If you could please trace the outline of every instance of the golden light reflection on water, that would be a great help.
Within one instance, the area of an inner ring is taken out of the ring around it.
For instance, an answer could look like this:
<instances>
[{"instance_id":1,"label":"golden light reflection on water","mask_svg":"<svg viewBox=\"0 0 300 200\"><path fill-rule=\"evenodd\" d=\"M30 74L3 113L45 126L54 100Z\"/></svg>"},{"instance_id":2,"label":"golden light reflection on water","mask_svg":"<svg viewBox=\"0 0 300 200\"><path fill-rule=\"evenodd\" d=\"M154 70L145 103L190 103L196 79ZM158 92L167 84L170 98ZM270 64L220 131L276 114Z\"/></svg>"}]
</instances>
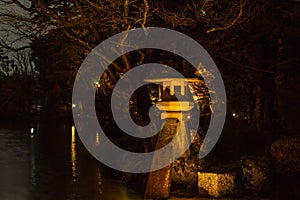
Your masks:
<instances>
[{"instance_id":1,"label":"golden light reflection on water","mask_svg":"<svg viewBox=\"0 0 300 200\"><path fill-rule=\"evenodd\" d=\"M35 154L34 144L33 140L34 136L32 135L30 135L31 140L30 141L31 162L31 184L34 186L36 186L36 164L35 159L36 161Z\"/></svg>"},{"instance_id":2,"label":"golden light reflection on water","mask_svg":"<svg viewBox=\"0 0 300 200\"><path fill-rule=\"evenodd\" d=\"M98 146L100 142L100 138L99 133L96 133L96 146Z\"/></svg>"},{"instance_id":3,"label":"golden light reflection on water","mask_svg":"<svg viewBox=\"0 0 300 200\"><path fill-rule=\"evenodd\" d=\"M75 126L72 126L71 131L71 156L72 172L72 177L73 181L76 181L77 175L77 160L76 143L76 137Z\"/></svg>"},{"instance_id":4,"label":"golden light reflection on water","mask_svg":"<svg viewBox=\"0 0 300 200\"><path fill-rule=\"evenodd\" d=\"M101 172L100 168L98 168L97 173L97 185L99 194L102 194L103 193L102 188L103 187L102 184L102 179Z\"/></svg>"}]
</instances>

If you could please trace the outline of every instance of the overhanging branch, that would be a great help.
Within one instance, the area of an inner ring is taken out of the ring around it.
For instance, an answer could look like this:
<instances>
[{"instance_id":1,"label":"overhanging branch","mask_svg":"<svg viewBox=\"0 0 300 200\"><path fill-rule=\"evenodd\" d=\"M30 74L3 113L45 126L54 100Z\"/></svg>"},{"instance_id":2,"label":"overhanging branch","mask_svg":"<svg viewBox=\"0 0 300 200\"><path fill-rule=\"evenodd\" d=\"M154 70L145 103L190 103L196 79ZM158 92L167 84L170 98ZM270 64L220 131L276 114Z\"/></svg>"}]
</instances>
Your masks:
<instances>
[{"instance_id":1,"label":"overhanging branch","mask_svg":"<svg viewBox=\"0 0 300 200\"><path fill-rule=\"evenodd\" d=\"M217 27L207 30L206 33L210 33L216 31L222 31L227 29L231 27L236 24L241 17L243 13L243 5L242 0L240 0L240 6L239 13L235 19L229 24L227 26L221 27Z\"/></svg>"},{"instance_id":2,"label":"overhanging branch","mask_svg":"<svg viewBox=\"0 0 300 200\"><path fill-rule=\"evenodd\" d=\"M26 45L21 47L15 48L8 44L2 39L0 37L0 46L5 49L15 52L18 52L25 49L30 49L31 47L30 45Z\"/></svg>"}]
</instances>

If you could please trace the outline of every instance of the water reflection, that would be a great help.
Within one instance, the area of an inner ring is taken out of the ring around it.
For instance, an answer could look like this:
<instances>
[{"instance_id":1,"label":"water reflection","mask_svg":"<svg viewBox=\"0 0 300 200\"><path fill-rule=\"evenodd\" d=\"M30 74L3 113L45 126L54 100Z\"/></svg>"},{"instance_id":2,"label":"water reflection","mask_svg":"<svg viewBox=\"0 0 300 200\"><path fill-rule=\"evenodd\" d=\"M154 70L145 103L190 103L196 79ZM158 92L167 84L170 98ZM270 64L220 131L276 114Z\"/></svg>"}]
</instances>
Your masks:
<instances>
[{"instance_id":1,"label":"water reflection","mask_svg":"<svg viewBox=\"0 0 300 200\"><path fill-rule=\"evenodd\" d=\"M100 168L98 168L97 173L97 179L98 193L101 195L103 193L102 188L103 187L102 184L102 178Z\"/></svg>"},{"instance_id":2,"label":"water reflection","mask_svg":"<svg viewBox=\"0 0 300 200\"><path fill-rule=\"evenodd\" d=\"M96 142L96 146L98 146L100 142L100 136L98 132L97 131L95 140Z\"/></svg>"},{"instance_id":3,"label":"water reflection","mask_svg":"<svg viewBox=\"0 0 300 200\"><path fill-rule=\"evenodd\" d=\"M71 155L72 171L72 180L75 181L76 181L77 173L77 169L76 164L77 166L76 150L76 133L74 124L71 128Z\"/></svg>"},{"instance_id":4,"label":"water reflection","mask_svg":"<svg viewBox=\"0 0 300 200\"><path fill-rule=\"evenodd\" d=\"M30 155L31 161L31 183L34 187L36 184L36 167L35 156L34 141L34 135L30 135L31 140L30 141L30 153L31 157Z\"/></svg>"},{"instance_id":5,"label":"water reflection","mask_svg":"<svg viewBox=\"0 0 300 200\"><path fill-rule=\"evenodd\" d=\"M104 167L88 153L77 136L74 126L69 124L56 121L52 122L47 121L47 123L41 123L38 125L20 125L14 124L9 127L0 126L0 200L33 200L37 199L50 200L54 199L59 200L123 200L142 199L141 197L124 186L110 169ZM99 145L99 134L95 134L95 143ZM31 127L34 127L34 133L31 134Z\"/></svg>"},{"instance_id":6,"label":"water reflection","mask_svg":"<svg viewBox=\"0 0 300 200\"><path fill-rule=\"evenodd\" d=\"M143 194L138 194L139 190L134 192L129 189L120 182L120 177L115 174L109 169L103 166L89 154L77 136L74 127L68 123L56 122L36 125L34 134L30 134L30 126L13 124L14 125L9 127L0 125L0 200L81 200L139 200L143 199ZM282 193L282 191L292 191L288 188L285 188L286 182L277 184L278 193ZM284 192L285 198L274 198L277 199L293 199ZM95 140L96 144L101 138L96 133ZM251 197L237 198L238 199L255 199ZM196 199L203 199L205 198L196 197L189 200ZM178 200L187 198L169 198Z\"/></svg>"}]
</instances>

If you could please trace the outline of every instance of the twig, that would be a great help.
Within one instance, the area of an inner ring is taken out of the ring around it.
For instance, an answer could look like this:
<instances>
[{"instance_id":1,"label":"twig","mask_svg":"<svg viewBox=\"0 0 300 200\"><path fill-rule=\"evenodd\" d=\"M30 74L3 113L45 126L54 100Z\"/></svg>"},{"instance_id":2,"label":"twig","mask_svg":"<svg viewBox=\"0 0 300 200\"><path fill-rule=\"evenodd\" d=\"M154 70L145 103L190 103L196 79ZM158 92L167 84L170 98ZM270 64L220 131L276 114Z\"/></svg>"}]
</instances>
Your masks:
<instances>
[{"instance_id":1,"label":"twig","mask_svg":"<svg viewBox=\"0 0 300 200\"><path fill-rule=\"evenodd\" d=\"M222 31L227 29L231 27L236 24L242 15L243 13L243 5L242 0L240 0L240 7L238 16L229 24L226 26L222 27L218 27L207 30L206 33L210 33L216 31Z\"/></svg>"}]
</instances>

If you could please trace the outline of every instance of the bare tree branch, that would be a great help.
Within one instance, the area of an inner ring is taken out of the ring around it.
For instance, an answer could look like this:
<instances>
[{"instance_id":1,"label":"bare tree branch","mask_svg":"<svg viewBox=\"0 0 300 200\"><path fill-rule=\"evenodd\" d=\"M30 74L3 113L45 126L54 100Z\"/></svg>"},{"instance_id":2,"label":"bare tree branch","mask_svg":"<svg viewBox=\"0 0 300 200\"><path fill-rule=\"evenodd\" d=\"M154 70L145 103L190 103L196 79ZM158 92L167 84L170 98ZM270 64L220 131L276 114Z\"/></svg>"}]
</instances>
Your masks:
<instances>
[{"instance_id":1,"label":"bare tree branch","mask_svg":"<svg viewBox=\"0 0 300 200\"><path fill-rule=\"evenodd\" d=\"M187 27L195 26L197 27L202 26L206 33L221 32L231 28L247 20L254 15L264 4L257 1L246 0L234 1L192 0L186 0L182 2L174 2L172 6L168 5L162 1L156 2L145 0L126 0L122 1L116 0L103 0L99 1L91 0L80 0L50 1L36 0L32 1L30 6L23 3L19 0L0 0L0 2L8 4L14 4L25 11L30 12L30 15L26 16L0 11L0 16L5 17L7 22L17 30L19 35L27 39L34 39L46 34L55 29L60 30L66 36L87 50L91 50L100 42L104 39L103 35L109 36L120 32L126 30L139 27L145 28L147 24L151 24L183 30ZM131 61L125 54L121 56L122 63L112 64L113 68L118 71L125 71L133 68ZM214 44L220 41L224 35L220 33L216 34L211 34L208 44ZM0 40L0 45L8 49L15 51L21 50L26 47L22 47L17 49L12 48L10 44L4 43L4 40ZM121 52L123 52L125 37L120 42ZM139 63L143 61L145 56L138 52L141 56ZM109 72L112 77L113 72Z\"/></svg>"},{"instance_id":2,"label":"bare tree branch","mask_svg":"<svg viewBox=\"0 0 300 200\"><path fill-rule=\"evenodd\" d=\"M7 44L1 37L0 39L0 47L1 47L8 50L15 52L16 52L26 49L30 49L31 47L30 45L26 45L21 47L15 48L11 45Z\"/></svg>"},{"instance_id":3,"label":"bare tree branch","mask_svg":"<svg viewBox=\"0 0 300 200\"><path fill-rule=\"evenodd\" d=\"M222 27L213 28L206 31L206 33L210 33L216 31L222 31L227 29L231 27L236 24L242 15L243 13L243 5L242 0L240 0L240 5L239 12L236 18L226 26Z\"/></svg>"},{"instance_id":4,"label":"bare tree branch","mask_svg":"<svg viewBox=\"0 0 300 200\"><path fill-rule=\"evenodd\" d=\"M141 28L145 28L145 27L147 20L147 15L149 11L149 5L147 0L144 0L145 9L143 17L143 21L141 26L143 27Z\"/></svg>"},{"instance_id":5,"label":"bare tree branch","mask_svg":"<svg viewBox=\"0 0 300 200\"><path fill-rule=\"evenodd\" d=\"M28 7L27 7L19 1L17 0L12 0L13 3L18 6L24 10L31 12L33 7L34 6ZM33 5L33 2L30 4Z\"/></svg>"}]
</instances>

